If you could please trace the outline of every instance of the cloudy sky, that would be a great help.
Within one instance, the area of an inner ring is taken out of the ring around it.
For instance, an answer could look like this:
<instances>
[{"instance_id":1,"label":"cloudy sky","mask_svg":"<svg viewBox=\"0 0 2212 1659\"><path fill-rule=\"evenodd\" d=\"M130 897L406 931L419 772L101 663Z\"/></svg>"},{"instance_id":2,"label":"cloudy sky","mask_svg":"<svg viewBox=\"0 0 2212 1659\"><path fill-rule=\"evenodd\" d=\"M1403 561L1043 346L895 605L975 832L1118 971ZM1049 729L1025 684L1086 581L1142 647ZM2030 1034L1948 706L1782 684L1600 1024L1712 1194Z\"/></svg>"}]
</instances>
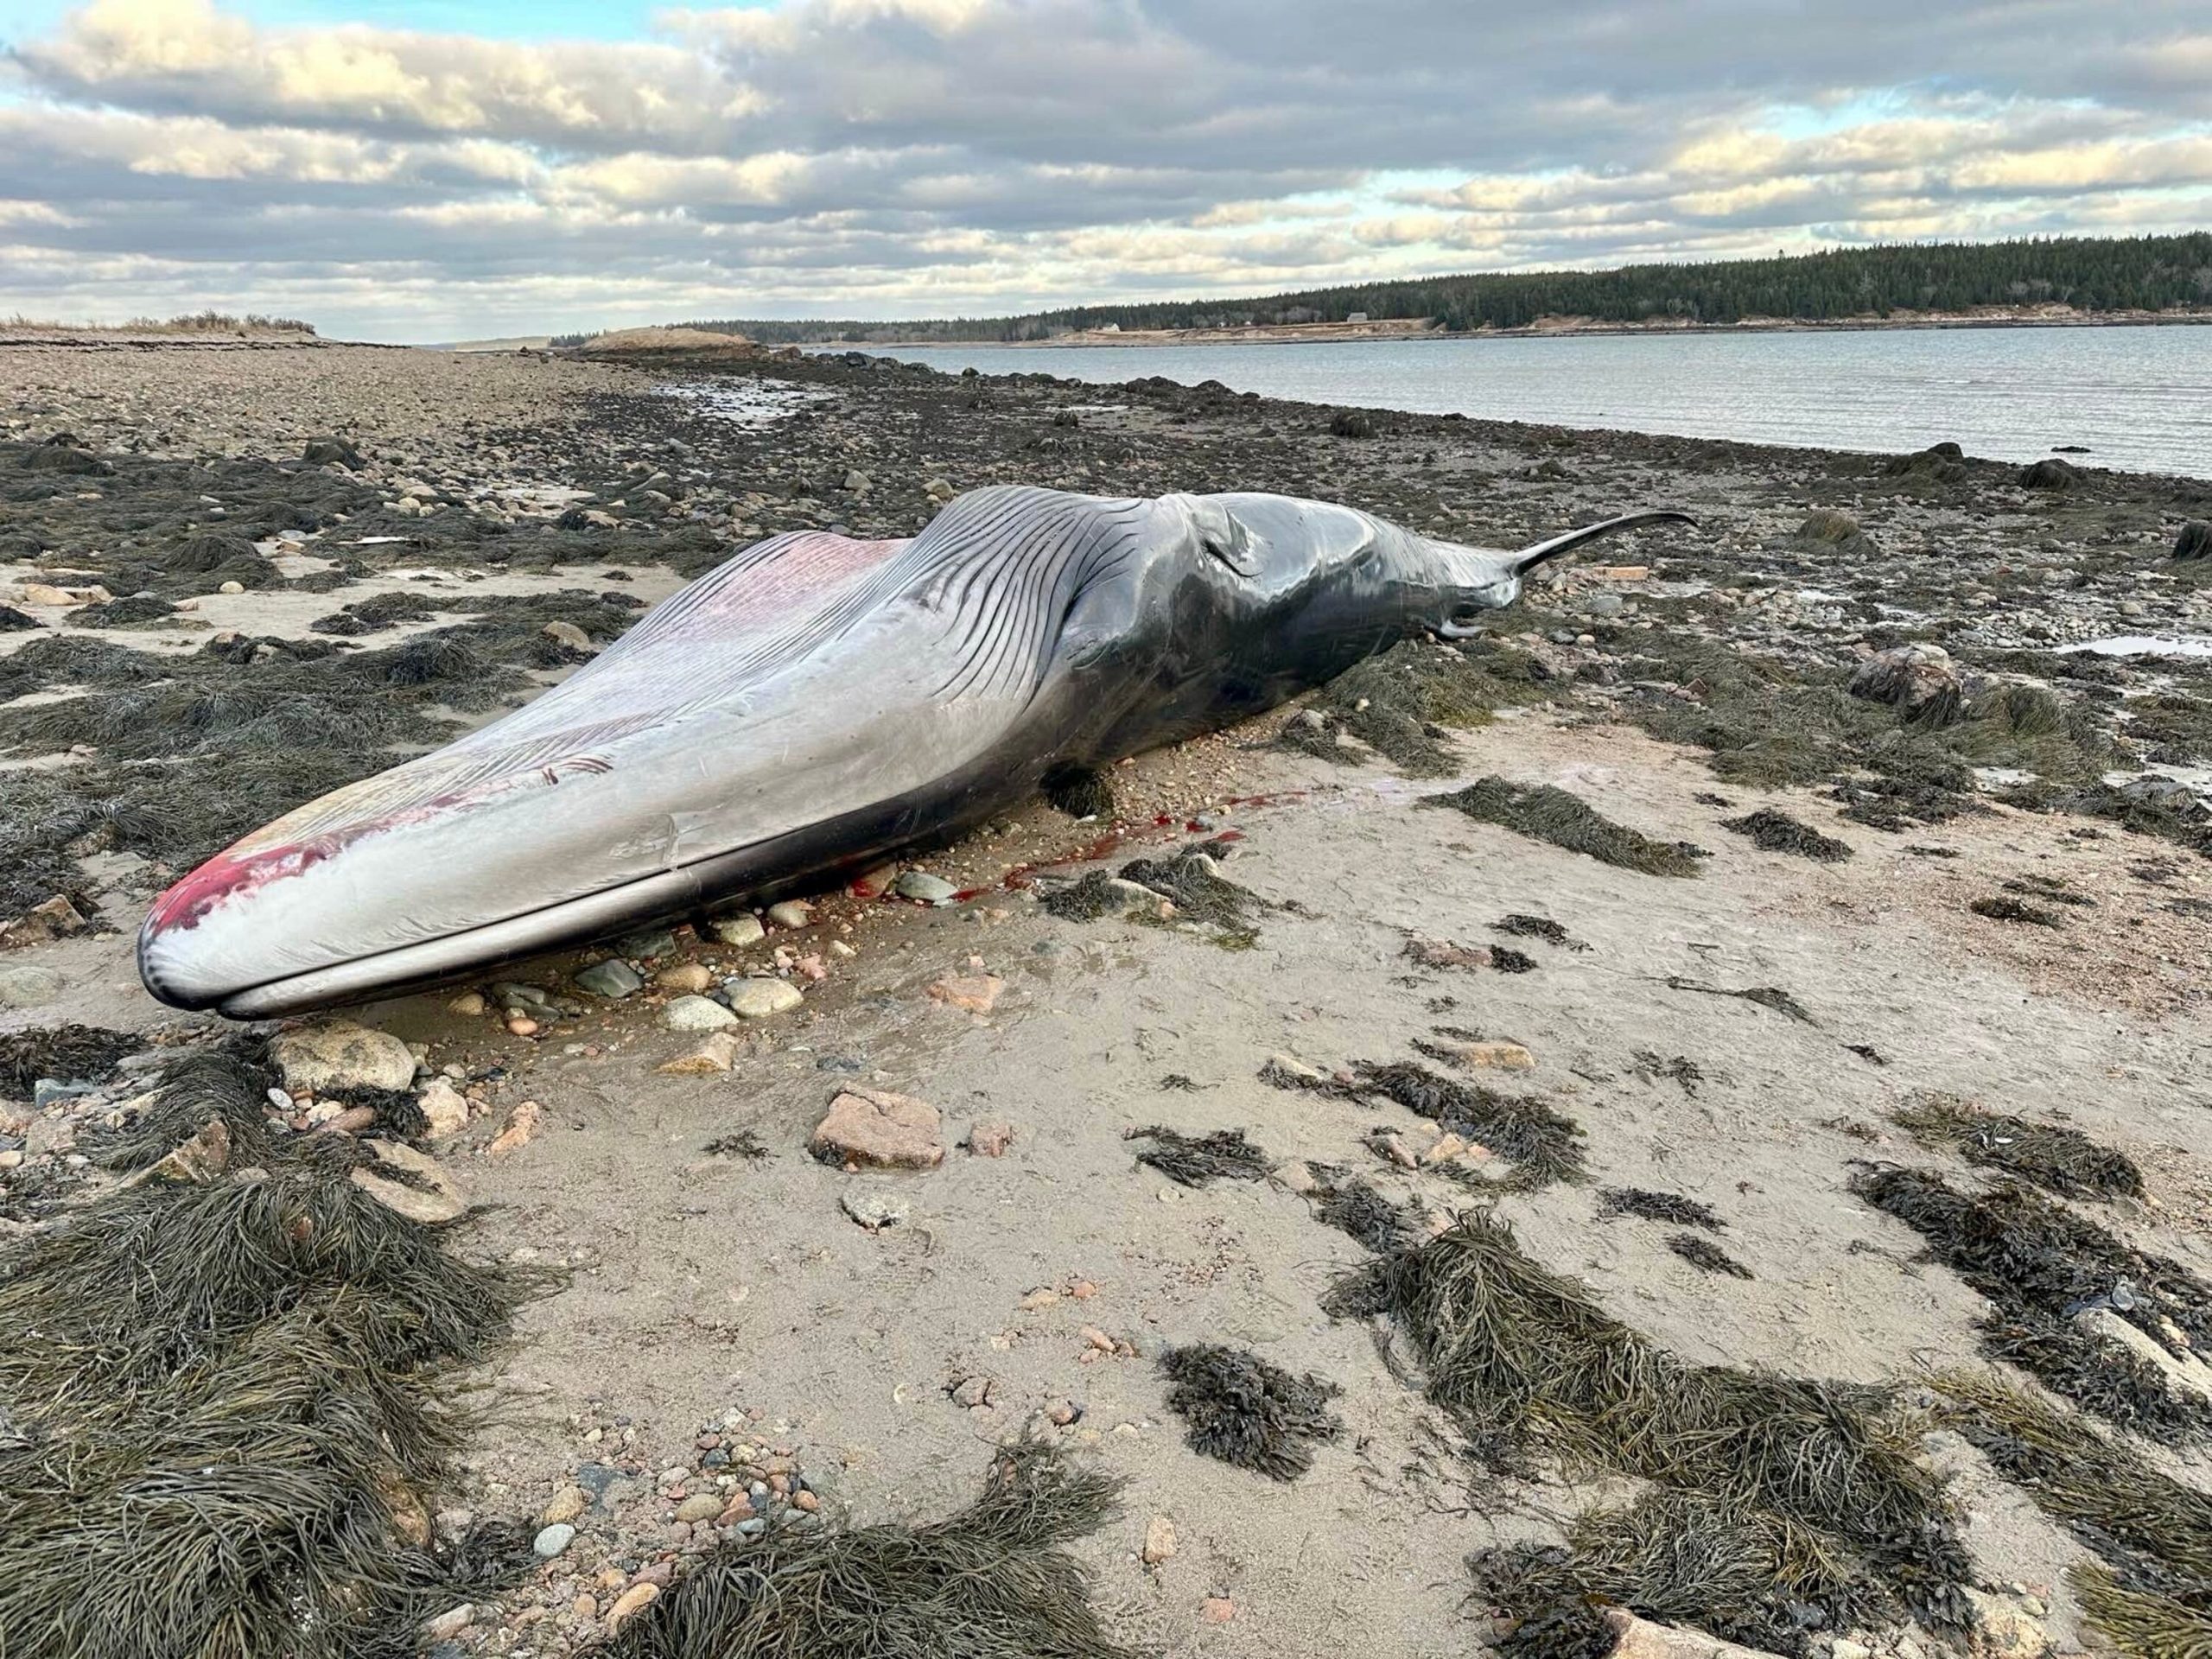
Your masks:
<instances>
[{"instance_id":1,"label":"cloudy sky","mask_svg":"<svg viewBox=\"0 0 2212 1659\"><path fill-rule=\"evenodd\" d=\"M607 0L0 0L0 313L98 319L216 306L303 315L338 335L417 340L708 316L988 315L1125 295L1260 292L1375 276L1723 256L1885 239L2194 229L2212 226L2212 0L781 0L690 10Z\"/></svg>"}]
</instances>

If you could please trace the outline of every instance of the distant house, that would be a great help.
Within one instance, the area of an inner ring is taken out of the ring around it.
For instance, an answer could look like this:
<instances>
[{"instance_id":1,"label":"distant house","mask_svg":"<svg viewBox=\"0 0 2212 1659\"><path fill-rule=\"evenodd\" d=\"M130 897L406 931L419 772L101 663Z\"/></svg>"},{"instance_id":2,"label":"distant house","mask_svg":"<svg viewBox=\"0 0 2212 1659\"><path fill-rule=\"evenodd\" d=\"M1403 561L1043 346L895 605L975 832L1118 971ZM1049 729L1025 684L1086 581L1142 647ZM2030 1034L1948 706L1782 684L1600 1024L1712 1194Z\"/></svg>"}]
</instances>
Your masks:
<instances>
[{"instance_id":1,"label":"distant house","mask_svg":"<svg viewBox=\"0 0 2212 1659\"><path fill-rule=\"evenodd\" d=\"M1348 324L1365 324L1370 321L1369 315L1366 311L1354 311L1348 314L1345 320Z\"/></svg>"}]
</instances>

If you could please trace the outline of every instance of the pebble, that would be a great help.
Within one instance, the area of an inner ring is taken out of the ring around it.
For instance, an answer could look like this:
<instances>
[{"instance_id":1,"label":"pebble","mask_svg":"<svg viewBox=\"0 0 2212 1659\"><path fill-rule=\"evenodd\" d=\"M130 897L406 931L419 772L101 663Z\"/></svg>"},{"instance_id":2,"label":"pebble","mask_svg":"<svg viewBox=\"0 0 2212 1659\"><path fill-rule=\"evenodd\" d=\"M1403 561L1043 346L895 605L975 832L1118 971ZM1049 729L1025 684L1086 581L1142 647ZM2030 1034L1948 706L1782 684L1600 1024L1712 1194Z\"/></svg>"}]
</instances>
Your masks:
<instances>
[{"instance_id":1,"label":"pebble","mask_svg":"<svg viewBox=\"0 0 2212 1659\"><path fill-rule=\"evenodd\" d=\"M581 1485L572 1484L563 1489L542 1510L539 1516L542 1524L550 1527L556 1524L572 1522L583 1514L590 1503L590 1497Z\"/></svg>"},{"instance_id":2,"label":"pebble","mask_svg":"<svg viewBox=\"0 0 2212 1659\"><path fill-rule=\"evenodd\" d=\"M677 1522L687 1523L712 1519L720 1515L723 1508L723 1501L717 1494L702 1493L688 1497L677 1504L674 1511L674 1517Z\"/></svg>"},{"instance_id":3,"label":"pebble","mask_svg":"<svg viewBox=\"0 0 2212 1659\"><path fill-rule=\"evenodd\" d=\"M1171 1520L1164 1516L1154 1516L1147 1525L1142 1548L1142 1559L1148 1565L1158 1565L1173 1558L1176 1553L1176 1533Z\"/></svg>"},{"instance_id":4,"label":"pebble","mask_svg":"<svg viewBox=\"0 0 2212 1659\"><path fill-rule=\"evenodd\" d=\"M524 1100L517 1103L511 1112L507 1126L486 1147L487 1154L497 1155L512 1151L527 1143L534 1135L543 1119L543 1108L534 1100Z\"/></svg>"},{"instance_id":5,"label":"pebble","mask_svg":"<svg viewBox=\"0 0 2212 1659\"><path fill-rule=\"evenodd\" d=\"M537 1534L532 1545L534 1553L539 1559L550 1560L562 1554L575 1539L576 1528L564 1522L545 1526Z\"/></svg>"},{"instance_id":6,"label":"pebble","mask_svg":"<svg viewBox=\"0 0 2212 1659\"><path fill-rule=\"evenodd\" d=\"M645 981L627 963L615 957L609 957L592 964L574 975L575 984L591 994L611 1000L618 1000L630 996L643 988Z\"/></svg>"},{"instance_id":7,"label":"pebble","mask_svg":"<svg viewBox=\"0 0 2212 1659\"><path fill-rule=\"evenodd\" d=\"M765 929L760 918L749 912L741 912L713 918L709 925L716 939L724 945L741 946L758 942L765 937Z\"/></svg>"},{"instance_id":8,"label":"pebble","mask_svg":"<svg viewBox=\"0 0 2212 1659\"><path fill-rule=\"evenodd\" d=\"M427 1640L434 1642L450 1639L469 1626L474 1621L474 1609L472 1605L464 1604L424 1621L420 1628L422 1636Z\"/></svg>"},{"instance_id":9,"label":"pebble","mask_svg":"<svg viewBox=\"0 0 2212 1659\"><path fill-rule=\"evenodd\" d=\"M899 896L934 906L942 906L950 902L959 891L951 882L936 875L916 870L907 870L898 875L893 889Z\"/></svg>"},{"instance_id":10,"label":"pebble","mask_svg":"<svg viewBox=\"0 0 2212 1659\"><path fill-rule=\"evenodd\" d=\"M518 1014L509 1018L505 1023L506 1029L513 1035L525 1038L536 1035L542 1027L537 1020L528 1016Z\"/></svg>"},{"instance_id":11,"label":"pebble","mask_svg":"<svg viewBox=\"0 0 2212 1659\"><path fill-rule=\"evenodd\" d=\"M749 1020L766 1019L799 1007L804 999L797 987L780 979L749 979L730 982L730 1006L736 1017Z\"/></svg>"},{"instance_id":12,"label":"pebble","mask_svg":"<svg viewBox=\"0 0 2212 1659\"><path fill-rule=\"evenodd\" d=\"M741 1039L728 1030L710 1032L695 1047L655 1068L660 1074L674 1076L698 1076L729 1071L741 1051Z\"/></svg>"},{"instance_id":13,"label":"pebble","mask_svg":"<svg viewBox=\"0 0 2212 1659\"><path fill-rule=\"evenodd\" d=\"M661 1023L668 1029L683 1032L711 1032L734 1024L739 1016L728 1009L702 995L684 995L672 1001L662 1010Z\"/></svg>"},{"instance_id":14,"label":"pebble","mask_svg":"<svg viewBox=\"0 0 2212 1659\"><path fill-rule=\"evenodd\" d=\"M1014 1141L1014 1129L1009 1123L990 1122L976 1123L971 1128L966 1142L971 1155L995 1158L1003 1156Z\"/></svg>"},{"instance_id":15,"label":"pebble","mask_svg":"<svg viewBox=\"0 0 2212 1659\"><path fill-rule=\"evenodd\" d=\"M470 991L454 997L447 1005L449 1012L468 1018L480 1017L486 1013L487 1006L486 1001L480 992Z\"/></svg>"},{"instance_id":16,"label":"pebble","mask_svg":"<svg viewBox=\"0 0 2212 1659\"><path fill-rule=\"evenodd\" d=\"M871 1231L876 1231L904 1223L911 1211L906 1199L885 1192L862 1189L849 1189L840 1197L841 1206L854 1221Z\"/></svg>"},{"instance_id":17,"label":"pebble","mask_svg":"<svg viewBox=\"0 0 2212 1659\"><path fill-rule=\"evenodd\" d=\"M805 927L811 919L814 906L804 900L791 899L781 901L768 907L766 913L767 921L779 927L793 929Z\"/></svg>"},{"instance_id":18,"label":"pebble","mask_svg":"<svg viewBox=\"0 0 2212 1659\"><path fill-rule=\"evenodd\" d=\"M661 970L655 976L656 982L664 988L683 994L702 994L710 989L715 982L715 975L705 964L694 962L680 963Z\"/></svg>"},{"instance_id":19,"label":"pebble","mask_svg":"<svg viewBox=\"0 0 2212 1659\"><path fill-rule=\"evenodd\" d=\"M433 1078L417 1096L430 1139L444 1139L466 1128L469 1116L468 1101L443 1077Z\"/></svg>"},{"instance_id":20,"label":"pebble","mask_svg":"<svg viewBox=\"0 0 2212 1659\"><path fill-rule=\"evenodd\" d=\"M633 1584L617 1598L607 1612L606 1622L609 1631L616 1630L631 1616L657 1599L660 1593L660 1586L646 1581Z\"/></svg>"}]
</instances>

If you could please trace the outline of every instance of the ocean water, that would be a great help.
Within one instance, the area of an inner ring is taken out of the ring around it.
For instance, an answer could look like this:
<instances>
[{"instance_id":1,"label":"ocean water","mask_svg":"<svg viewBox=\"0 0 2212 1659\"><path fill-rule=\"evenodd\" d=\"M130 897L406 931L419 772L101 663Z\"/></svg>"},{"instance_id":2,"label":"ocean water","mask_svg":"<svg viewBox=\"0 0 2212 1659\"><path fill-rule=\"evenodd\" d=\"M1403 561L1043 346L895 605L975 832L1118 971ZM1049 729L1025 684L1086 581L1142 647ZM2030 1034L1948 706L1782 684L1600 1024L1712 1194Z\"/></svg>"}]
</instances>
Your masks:
<instances>
[{"instance_id":1,"label":"ocean water","mask_svg":"<svg viewBox=\"0 0 2212 1659\"><path fill-rule=\"evenodd\" d=\"M1156 346L932 346L866 348L954 371L971 365L988 373L1041 372L1106 385L1154 374L1191 385L1208 379L1274 397L1554 424L1884 453L1907 452L1941 440L1956 441L1972 455L2025 463L2069 445L2087 449L2068 458L2087 466L2212 477L2212 324L1571 337Z\"/></svg>"}]
</instances>

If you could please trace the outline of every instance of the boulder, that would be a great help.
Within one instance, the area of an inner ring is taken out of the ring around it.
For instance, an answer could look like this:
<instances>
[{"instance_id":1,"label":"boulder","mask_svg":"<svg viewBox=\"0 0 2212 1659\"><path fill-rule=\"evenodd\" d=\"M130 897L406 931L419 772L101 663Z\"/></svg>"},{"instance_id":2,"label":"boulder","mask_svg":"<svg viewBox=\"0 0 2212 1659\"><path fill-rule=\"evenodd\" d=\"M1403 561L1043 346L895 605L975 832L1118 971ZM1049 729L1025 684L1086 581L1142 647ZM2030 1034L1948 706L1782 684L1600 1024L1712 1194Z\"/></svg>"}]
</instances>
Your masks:
<instances>
[{"instance_id":1,"label":"boulder","mask_svg":"<svg viewBox=\"0 0 2212 1659\"><path fill-rule=\"evenodd\" d=\"M2177 537L2171 556L2177 561L2195 561L2212 559L2212 521L2190 520L2184 523Z\"/></svg>"},{"instance_id":2,"label":"boulder","mask_svg":"<svg viewBox=\"0 0 2212 1659\"><path fill-rule=\"evenodd\" d=\"M406 1044L394 1035L345 1020L332 1020L284 1032L272 1044L271 1055L289 1093L316 1095L334 1089L359 1087L404 1091L412 1086L416 1061Z\"/></svg>"},{"instance_id":3,"label":"boulder","mask_svg":"<svg viewBox=\"0 0 2212 1659\"><path fill-rule=\"evenodd\" d=\"M1963 685L1947 651L1937 645L1914 643L1878 653L1862 664L1849 684L1849 694L1862 700L1889 704L1906 722L1930 728L1949 725L1961 715Z\"/></svg>"},{"instance_id":4,"label":"boulder","mask_svg":"<svg viewBox=\"0 0 2212 1659\"><path fill-rule=\"evenodd\" d=\"M2068 461L2054 457L2046 457L2026 467L2018 474L2018 481L2022 486L2031 489L2052 491L2064 491L2071 488L2082 480L2082 471Z\"/></svg>"}]
</instances>

